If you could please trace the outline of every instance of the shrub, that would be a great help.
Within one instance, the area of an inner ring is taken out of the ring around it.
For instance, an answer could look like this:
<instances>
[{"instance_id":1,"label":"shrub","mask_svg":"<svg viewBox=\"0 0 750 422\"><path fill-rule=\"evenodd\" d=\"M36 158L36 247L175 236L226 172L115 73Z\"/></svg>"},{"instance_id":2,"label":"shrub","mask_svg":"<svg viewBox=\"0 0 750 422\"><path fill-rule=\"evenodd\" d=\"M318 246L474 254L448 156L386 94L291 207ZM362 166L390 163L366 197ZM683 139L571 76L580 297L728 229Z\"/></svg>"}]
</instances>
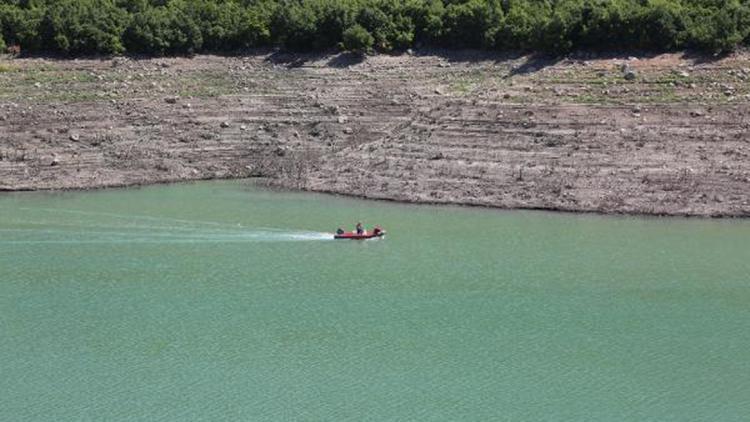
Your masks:
<instances>
[{"instance_id":1,"label":"shrub","mask_svg":"<svg viewBox=\"0 0 750 422\"><path fill-rule=\"evenodd\" d=\"M42 49L43 45L41 34L41 26L45 11L42 7L21 8L17 6L9 5L0 5L0 25L3 29L2 33L3 37L8 45L20 45L24 48L32 51Z\"/></svg>"},{"instance_id":2,"label":"shrub","mask_svg":"<svg viewBox=\"0 0 750 422\"><path fill-rule=\"evenodd\" d=\"M503 48L527 50L532 49L542 49L544 45L544 34L543 30L547 27L550 17L551 12L550 7L547 3L539 3L536 8L532 8L530 3L526 2L516 1L510 4L509 10L505 17L505 23L502 28L495 35L495 46Z\"/></svg>"},{"instance_id":3,"label":"shrub","mask_svg":"<svg viewBox=\"0 0 750 422\"><path fill-rule=\"evenodd\" d=\"M443 18L445 14L445 8L442 0L429 0L423 1L415 0L410 3L405 4L405 8L415 25L415 39L428 43L440 42L443 38Z\"/></svg>"},{"instance_id":4,"label":"shrub","mask_svg":"<svg viewBox=\"0 0 750 422\"><path fill-rule=\"evenodd\" d=\"M48 6L43 22L45 46L67 53L103 53L107 54L124 52L124 48L121 42L122 34L127 24L128 15L125 11L116 7L112 0L57 0Z\"/></svg>"},{"instance_id":5,"label":"shrub","mask_svg":"<svg viewBox=\"0 0 750 422\"><path fill-rule=\"evenodd\" d=\"M278 42L284 46L293 50L299 50L322 49L334 47L341 41L344 30L354 24L354 10L352 2L342 2L334 0L307 0L305 1L296 1L279 8L279 12L275 17L272 29Z\"/></svg>"},{"instance_id":6,"label":"shrub","mask_svg":"<svg viewBox=\"0 0 750 422\"><path fill-rule=\"evenodd\" d=\"M717 53L730 52L748 36L748 8L735 0L729 0L715 7L705 7L697 8L691 11L692 19L688 32L687 44L695 48Z\"/></svg>"},{"instance_id":7,"label":"shrub","mask_svg":"<svg viewBox=\"0 0 750 422\"><path fill-rule=\"evenodd\" d=\"M493 46L497 28L502 27L502 10L496 2L488 0L470 0L463 3L454 3L447 5L443 19L443 35L447 45L454 46L475 48Z\"/></svg>"},{"instance_id":8,"label":"shrub","mask_svg":"<svg viewBox=\"0 0 750 422\"><path fill-rule=\"evenodd\" d=\"M197 51L202 47L203 41L200 29L189 14L185 10L185 4L180 1L174 1L165 6L160 6L146 9L133 15L131 22L124 35L125 45L129 51L161 55L186 53L191 54Z\"/></svg>"},{"instance_id":9,"label":"shrub","mask_svg":"<svg viewBox=\"0 0 750 422\"><path fill-rule=\"evenodd\" d=\"M362 54L370 51L374 45L375 39L363 26L356 24L343 32L342 37L343 38L342 43L345 50Z\"/></svg>"},{"instance_id":10,"label":"shrub","mask_svg":"<svg viewBox=\"0 0 750 422\"><path fill-rule=\"evenodd\" d=\"M389 1L383 1L381 2L374 2L361 8L357 14L356 21L373 36L375 47L381 51L390 51L394 49L403 49L413 45L415 34L415 25L412 18L409 14L409 10L404 8L401 3Z\"/></svg>"},{"instance_id":11,"label":"shrub","mask_svg":"<svg viewBox=\"0 0 750 422\"><path fill-rule=\"evenodd\" d=\"M682 47L685 31L685 15L680 4L673 1L665 0L652 0L642 10L641 14L636 19L635 27L640 29L640 47L652 50L667 50Z\"/></svg>"},{"instance_id":12,"label":"shrub","mask_svg":"<svg viewBox=\"0 0 750 422\"><path fill-rule=\"evenodd\" d=\"M327 49L344 42L344 33L358 25L373 38L373 49L388 51L422 45L474 48L545 50L557 53L578 49L645 49L661 51L688 47L710 52L730 52L740 43L750 44L750 0L0 0L0 37L6 45L20 45L29 52L52 50L73 54L132 52L155 54L188 54L199 51L226 51L273 44L300 51ZM348 42L354 34L366 38L361 30L347 34Z\"/></svg>"}]
</instances>

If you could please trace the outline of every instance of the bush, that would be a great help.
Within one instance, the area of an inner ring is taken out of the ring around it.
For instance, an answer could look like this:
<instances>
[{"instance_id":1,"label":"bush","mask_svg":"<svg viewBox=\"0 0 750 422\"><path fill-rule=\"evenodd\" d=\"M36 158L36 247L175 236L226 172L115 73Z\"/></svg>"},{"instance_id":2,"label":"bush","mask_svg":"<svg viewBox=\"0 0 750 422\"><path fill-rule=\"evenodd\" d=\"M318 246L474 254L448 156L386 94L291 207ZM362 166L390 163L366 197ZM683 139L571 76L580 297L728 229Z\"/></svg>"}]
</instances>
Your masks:
<instances>
[{"instance_id":1,"label":"bush","mask_svg":"<svg viewBox=\"0 0 750 422\"><path fill-rule=\"evenodd\" d=\"M495 35L495 46L499 48L508 49L530 50L533 49L544 49L545 44L544 39L544 30L549 24L551 11L550 7L547 3L540 4L535 8L531 8L531 3L518 1L514 1L510 6L505 18L505 23L499 31Z\"/></svg>"},{"instance_id":2,"label":"bush","mask_svg":"<svg viewBox=\"0 0 750 422\"><path fill-rule=\"evenodd\" d=\"M279 8L279 12L274 20L272 30L275 34L276 41L289 49L303 51L314 49L324 49L334 47L341 41L344 30L354 24L354 16L355 12L352 2L344 2L333 0L300 0Z\"/></svg>"},{"instance_id":3,"label":"bush","mask_svg":"<svg viewBox=\"0 0 750 422\"><path fill-rule=\"evenodd\" d=\"M124 40L128 51L160 55L169 54L192 54L202 47L203 41L200 29L189 14L184 9L186 5L182 2L174 1L165 6L160 6L146 9L133 15L131 22L124 35Z\"/></svg>"},{"instance_id":4,"label":"bush","mask_svg":"<svg viewBox=\"0 0 750 422\"><path fill-rule=\"evenodd\" d=\"M369 40L365 32L374 40L369 47L385 52L422 45L474 48L544 50L558 53L578 49L646 49L656 51L692 48L713 53L730 51L740 44L750 44L750 0L0 0L0 37L6 45L20 44L26 52L53 51L75 54L132 52L154 54L189 54L200 51L229 51L256 46L275 45L298 51L320 50Z\"/></svg>"},{"instance_id":5,"label":"bush","mask_svg":"<svg viewBox=\"0 0 750 422\"><path fill-rule=\"evenodd\" d=\"M375 39L365 28L358 24L356 24L343 32L342 37L343 38L342 43L345 50L362 54L370 51L374 45Z\"/></svg>"},{"instance_id":6,"label":"bush","mask_svg":"<svg viewBox=\"0 0 750 422\"><path fill-rule=\"evenodd\" d=\"M124 48L121 41L123 32L127 24L128 15L125 11L116 7L112 0L57 0L48 6L43 22L45 45L52 49L67 53L99 53L110 54L123 52Z\"/></svg>"},{"instance_id":7,"label":"bush","mask_svg":"<svg viewBox=\"0 0 750 422\"><path fill-rule=\"evenodd\" d=\"M443 18L445 14L445 7L442 0L427 0L425 1L415 0L405 5L406 13L408 13L415 25L415 39L427 43L437 43L442 41L443 37Z\"/></svg>"},{"instance_id":8,"label":"bush","mask_svg":"<svg viewBox=\"0 0 750 422\"><path fill-rule=\"evenodd\" d=\"M3 29L2 34L7 45L20 45L31 51L40 50L44 47L41 36L41 26L45 11L45 8L39 7L34 7L27 9L16 6L8 5L0 5L0 25Z\"/></svg>"},{"instance_id":9,"label":"bush","mask_svg":"<svg viewBox=\"0 0 750 422\"><path fill-rule=\"evenodd\" d=\"M492 1L484 0L470 0L463 3L453 3L448 5L443 16L443 36L445 44L450 46L479 48L484 47L491 47L495 44L496 29L502 27L502 10L499 5Z\"/></svg>"},{"instance_id":10,"label":"bush","mask_svg":"<svg viewBox=\"0 0 750 422\"><path fill-rule=\"evenodd\" d=\"M202 48L209 51L227 51L250 47L254 47L267 44L270 39L270 15L262 5L255 7L244 7L233 0L192 0L188 5L187 10L191 18L199 27L203 43Z\"/></svg>"},{"instance_id":11,"label":"bush","mask_svg":"<svg viewBox=\"0 0 750 422\"><path fill-rule=\"evenodd\" d=\"M636 18L641 9L639 5L631 1L623 0L601 1L587 0L582 7L581 18L579 25L579 32L569 33L573 47L597 50L612 49L619 50L637 48L641 48L641 37L638 33L639 26L636 22Z\"/></svg>"},{"instance_id":12,"label":"bush","mask_svg":"<svg viewBox=\"0 0 750 422\"><path fill-rule=\"evenodd\" d=\"M666 0L652 0L648 4L642 11L640 15L636 18L635 27L640 29L640 37L639 47L651 50L669 50L681 47L684 40L686 22L683 10L679 3Z\"/></svg>"},{"instance_id":13,"label":"bush","mask_svg":"<svg viewBox=\"0 0 750 422\"><path fill-rule=\"evenodd\" d=\"M717 53L722 53L734 50L748 35L748 8L735 0L729 0L715 7L708 7L698 8L692 11L692 21L688 29L687 45L702 50Z\"/></svg>"},{"instance_id":14,"label":"bush","mask_svg":"<svg viewBox=\"0 0 750 422\"><path fill-rule=\"evenodd\" d=\"M357 14L356 21L373 36L375 47L381 51L390 51L396 49L403 49L407 48L413 44L415 35L415 25L408 9L404 8L401 3L389 1L383 1L381 2L374 2L361 8Z\"/></svg>"}]
</instances>

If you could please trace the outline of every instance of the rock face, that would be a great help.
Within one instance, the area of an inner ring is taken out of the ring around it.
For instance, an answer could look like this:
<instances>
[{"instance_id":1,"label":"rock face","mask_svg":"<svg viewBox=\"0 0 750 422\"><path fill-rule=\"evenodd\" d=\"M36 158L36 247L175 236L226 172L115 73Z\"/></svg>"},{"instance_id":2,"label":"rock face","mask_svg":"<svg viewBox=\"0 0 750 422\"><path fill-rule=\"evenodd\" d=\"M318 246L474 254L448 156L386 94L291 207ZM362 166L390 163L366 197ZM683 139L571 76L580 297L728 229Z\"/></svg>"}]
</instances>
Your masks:
<instances>
[{"instance_id":1,"label":"rock face","mask_svg":"<svg viewBox=\"0 0 750 422\"><path fill-rule=\"evenodd\" d=\"M537 59L454 53L371 57L342 69L335 57L276 55L235 58L200 56L190 59L128 60L106 63L100 60L48 61L41 59L13 60L22 70L54 66L59 81L46 82L44 91L25 86L24 72L8 72L0 76L0 181L1 190L83 188L222 177L264 177L271 183L293 188L419 202L457 203L514 208L537 208L578 211L705 215L750 215L750 140L747 135L750 87L744 81L750 58L741 54L717 61L691 61L674 54L636 60L623 69L613 59L567 60L545 63ZM638 76L624 83L628 69ZM448 67L444 56L458 54ZM534 67L537 72L514 72ZM688 76L673 73L682 68Z\"/></svg>"}]
</instances>

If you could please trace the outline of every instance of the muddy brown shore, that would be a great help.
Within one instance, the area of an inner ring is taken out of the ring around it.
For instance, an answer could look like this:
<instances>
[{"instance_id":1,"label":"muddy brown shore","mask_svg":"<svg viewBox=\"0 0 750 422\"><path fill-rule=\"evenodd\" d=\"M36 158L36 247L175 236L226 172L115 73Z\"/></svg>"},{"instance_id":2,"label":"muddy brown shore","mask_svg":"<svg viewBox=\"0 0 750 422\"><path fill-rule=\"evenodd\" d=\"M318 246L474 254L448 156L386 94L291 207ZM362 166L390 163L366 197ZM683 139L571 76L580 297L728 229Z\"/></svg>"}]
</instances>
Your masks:
<instances>
[{"instance_id":1,"label":"muddy brown shore","mask_svg":"<svg viewBox=\"0 0 750 422\"><path fill-rule=\"evenodd\" d=\"M193 58L61 60L0 58L0 190L70 189L121 186L197 179L263 177L282 187L404 201L613 213L715 216L750 216L750 54L742 53L720 59L671 54L643 57L597 57L584 54L556 60L524 56L496 56L471 52L358 57L344 55L306 56L273 53L239 57L198 56Z\"/></svg>"}]
</instances>

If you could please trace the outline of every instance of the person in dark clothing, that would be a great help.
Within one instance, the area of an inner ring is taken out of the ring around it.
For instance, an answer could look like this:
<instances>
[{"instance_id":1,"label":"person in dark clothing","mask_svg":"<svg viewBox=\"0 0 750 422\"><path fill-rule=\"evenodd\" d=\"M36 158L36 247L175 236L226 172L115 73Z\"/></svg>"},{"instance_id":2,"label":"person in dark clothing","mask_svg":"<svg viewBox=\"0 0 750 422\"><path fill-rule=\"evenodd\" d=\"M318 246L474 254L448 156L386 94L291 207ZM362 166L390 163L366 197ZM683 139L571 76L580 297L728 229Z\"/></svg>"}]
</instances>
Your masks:
<instances>
[{"instance_id":1,"label":"person in dark clothing","mask_svg":"<svg viewBox=\"0 0 750 422\"><path fill-rule=\"evenodd\" d=\"M356 232L359 236L360 235L364 234L364 230L361 222L358 222L356 226Z\"/></svg>"}]
</instances>

